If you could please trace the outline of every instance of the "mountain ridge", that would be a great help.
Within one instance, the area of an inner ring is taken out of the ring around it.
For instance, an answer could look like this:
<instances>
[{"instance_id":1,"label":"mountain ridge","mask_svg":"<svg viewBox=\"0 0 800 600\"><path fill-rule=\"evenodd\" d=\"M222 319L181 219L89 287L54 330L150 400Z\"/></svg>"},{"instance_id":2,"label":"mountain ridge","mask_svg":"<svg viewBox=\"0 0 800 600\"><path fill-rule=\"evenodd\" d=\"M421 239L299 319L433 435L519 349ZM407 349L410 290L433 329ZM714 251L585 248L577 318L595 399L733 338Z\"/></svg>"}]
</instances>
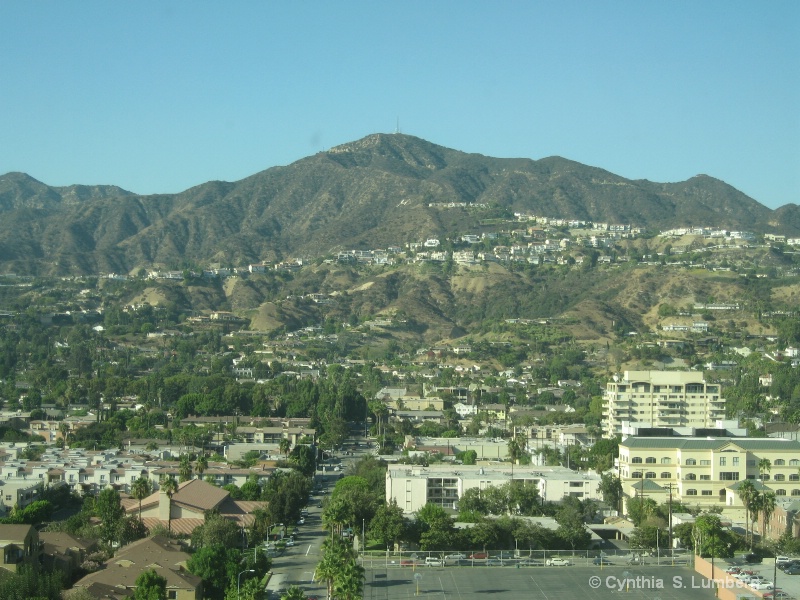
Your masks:
<instances>
[{"instance_id":1,"label":"mountain ridge","mask_svg":"<svg viewBox=\"0 0 800 600\"><path fill-rule=\"evenodd\" d=\"M555 156L536 160L524 158L495 158L448 148L405 134L373 134L279 167L271 167L235 182L209 181L175 194L138 195L115 186L48 186L23 173L0 175L0 270L36 274L125 272L156 263L176 268L219 262L234 265L296 257L314 258L345 249L383 247L477 231L484 220L517 212L598 222L623 223L658 229L694 224L793 235L800 233L800 212L794 204L773 211L724 182L707 175L697 175L683 182L665 183L625 179L606 170ZM441 202L482 206L444 210L430 206Z\"/></svg>"}]
</instances>

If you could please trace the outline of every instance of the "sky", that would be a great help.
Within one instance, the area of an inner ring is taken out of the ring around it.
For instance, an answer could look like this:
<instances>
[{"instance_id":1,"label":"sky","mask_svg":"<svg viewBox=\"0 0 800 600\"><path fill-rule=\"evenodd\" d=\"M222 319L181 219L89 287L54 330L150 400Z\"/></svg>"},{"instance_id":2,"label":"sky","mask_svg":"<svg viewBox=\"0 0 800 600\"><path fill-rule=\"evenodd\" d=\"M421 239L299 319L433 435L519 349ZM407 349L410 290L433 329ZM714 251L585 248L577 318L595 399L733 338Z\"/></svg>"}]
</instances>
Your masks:
<instances>
[{"instance_id":1,"label":"sky","mask_svg":"<svg viewBox=\"0 0 800 600\"><path fill-rule=\"evenodd\" d=\"M233 181L375 133L400 131L449 148L492 156L537 159L557 155L629 178L665 182L682 181L700 173L719 178L770 208L800 202L800 1L736 1L470 1L183 2L179 1L82 2L5 0L0 3L0 174L19 170L51 186L112 184L140 194L176 193L211 180Z\"/></svg>"}]
</instances>

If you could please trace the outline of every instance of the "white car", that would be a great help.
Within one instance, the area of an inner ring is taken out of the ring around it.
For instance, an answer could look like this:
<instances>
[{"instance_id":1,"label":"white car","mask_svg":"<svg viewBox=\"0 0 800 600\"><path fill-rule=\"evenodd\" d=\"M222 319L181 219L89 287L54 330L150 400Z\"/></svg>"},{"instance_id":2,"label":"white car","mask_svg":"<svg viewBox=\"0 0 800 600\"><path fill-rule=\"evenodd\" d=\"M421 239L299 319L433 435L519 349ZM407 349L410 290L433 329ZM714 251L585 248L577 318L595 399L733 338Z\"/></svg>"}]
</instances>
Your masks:
<instances>
[{"instance_id":1,"label":"white car","mask_svg":"<svg viewBox=\"0 0 800 600\"><path fill-rule=\"evenodd\" d=\"M446 561L455 561L466 560L466 555L460 553L457 553L453 554L449 554L444 557L445 562Z\"/></svg>"},{"instance_id":2,"label":"white car","mask_svg":"<svg viewBox=\"0 0 800 600\"><path fill-rule=\"evenodd\" d=\"M762 581L752 581L748 584L752 589L757 590L773 590L773 583L769 581Z\"/></svg>"},{"instance_id":3,"label":"white car","mask_svg":"<svg viewBox=\"0 0 800 600\"><path fill-rule=\"evenodd\" d=\"M568 566L571 564L568 559L560 558L555 558L546 560L546 566Z\"/></svg>"}]
</instances>

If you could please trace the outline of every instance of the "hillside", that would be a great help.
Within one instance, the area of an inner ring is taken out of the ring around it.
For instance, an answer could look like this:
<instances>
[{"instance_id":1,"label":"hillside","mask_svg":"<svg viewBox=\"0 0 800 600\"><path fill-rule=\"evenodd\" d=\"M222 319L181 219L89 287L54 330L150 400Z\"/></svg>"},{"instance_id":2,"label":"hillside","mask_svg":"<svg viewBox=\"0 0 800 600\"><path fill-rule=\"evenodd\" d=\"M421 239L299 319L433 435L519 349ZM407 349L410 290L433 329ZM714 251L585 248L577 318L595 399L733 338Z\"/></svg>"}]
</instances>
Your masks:
<instances>
[{"instance_id":1,"label":"hillside","mask_svg":"<svg viewBox=\"0 0 800 600\"><path fill-rule=\"evenodd\" d=\"M174 195L138 196L112 186L50 187L21 173L0 176L0 272L47 274L127 273L156 264L169 268L200 267L212 262L235 265L297 257L312 259L345 249L378 248L486 230L486 223L508 218L515 212L599 222L633 224L654 230L691 224L714 225L721 228L797 235L800 231L797 207L791 205L772 211L723 182L707 176L696 176L685 182L667 183L628 180L603 170L556 157L539 160L493 158L445 148L411 136L396 134L376 134L281 167L271 168L237 182L209 182ZM467 203L472 207L430 207L432 203Z\"/></svg>"}]
</instances>

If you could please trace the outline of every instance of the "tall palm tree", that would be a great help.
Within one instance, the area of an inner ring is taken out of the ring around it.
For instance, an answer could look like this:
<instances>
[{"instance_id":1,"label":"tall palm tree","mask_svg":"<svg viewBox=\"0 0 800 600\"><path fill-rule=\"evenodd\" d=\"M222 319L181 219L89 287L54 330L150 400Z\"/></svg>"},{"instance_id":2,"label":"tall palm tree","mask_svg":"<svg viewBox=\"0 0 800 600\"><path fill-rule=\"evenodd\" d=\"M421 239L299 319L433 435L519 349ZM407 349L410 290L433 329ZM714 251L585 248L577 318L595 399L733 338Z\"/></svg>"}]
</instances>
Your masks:
<instances>
[{"instance_id":1,"label":"tall palm tree","mask_svg":"<svg viewBox=\"0 0 800 600\"><path fill-rule=\"evenodd\" d=\"M134 498L138 500L139 506L139 520L142 521L141 512L142 500L147 497L152 493L152 483L148 478L141 476L135 480L131 487L131 493Z\"/></svg>"},{"instance_id":2,"label":"tall palm tree","mask_svg":"<svg viewBox=\"0 0 800 600\"><path fill-rule=\"evenodd\" d=\"M70 429L68 423L62 421L59 425L59 430L62 436L63 443L65 449L68 445L68 437Z\"/></svg>"},{"instance_id":3,"label":"tall palm tree","mask_svg":"<svg viewBox=\"0 0 800 600\"><path fill-rule=\"evenodd\" d=\"M738 494L746 510L746 520L745 524L746 528L745 535L746 540L747 540L749 529L749 515L754 496L757 492L753 483L749 480L745 480L739 485Z\"/></svg>"},{"instance_id":4,"label":"tall palm tree","mask_svg":"<svg viewBox=\"0 0 800 600\"><path fill-rule=\"evenodd\" d=\"M763 474L771 472L771 462L768 458L763 458L759 460L758 465L759 475L763 482L764 479Z\"/></svg>"},{"instance_id":5,"label":"tall palm tree","mask_svg":"<svg viewBox=\"0 0 800 600\"><path fill-rule=\"evenodd\" d=\"M752 547L755 526L758 521L761 509L762 499L762 494L756 491L752 499L750 506L751 532L751 545Z\"/></svg>"},{"instance_id":6,"label":"tall palm tree","mask_svg":"<svg viewBox=\"0 0 800 600\"><path fill-rule=\"evenodd\" d=\"M288 456L289 451L291 447L291 443L288 438L282 438L279 442L279 448L280 452L286 456Z\"/></svg>"},{"instance_id":7,"label":"tall palm tree","mask_svg":"<svg viewBox=\"0 0 800 600\"><path fill-rule=\"evenodd\" d=\"M306 600L306 595L302 588L295 585L291 585L281 596L281 600Z\"/></svg>"},{"instance_id":8,"label":"tall palm tree","mask_svg":"<svg viewBox=\"0 0 800 600\"><path fill-rule=\"evenodd\" d=\"M197 460L195 466L195 470L201 478L204 472L208 467L208 461L206 456L203 453Z\"/></svg>"},{"instance_id":9,"label":"tall palm tree","mask_svg":"<svg viewBox=\"0 0 800 600\"><path fill-rule=\"evenodd\" d=\"M188 481L192 479L192 467L190 462L189 455L182 455L180 459L179 472L179 476L180 482L184 482Z\"/></svg>"},{"instance_id":10,"label":"tall palm tree","mask_svg":"<svg viewBox=\"0 0 800 600\"><path fill-rule=\"evenodd\" d=\"M161 489L165 492L168 497L169 502L168 523L168 531L172 532L171 531L171 503L172 497L178 488L178 484L174 477L170 476L161 479L160 485Z\"/></svg>"},{"instance_id":11,"label":"tall palm tree","mask_svg":"<svg viewBox=\"0 0 800 600\"><path fill-rule=\"evenodd\" d=\"M762 541L764 540L767 530L767 525L776 507L776 498L774 493L770 492L765 492L761 498L761 505L762 521L763 525L762 530Z\"/></svg>"},{"instance_id":12,"label":"tall palm tree","mask_svg":"<svg viewBox=\"0 0 800 600\"><path fill-rule=\"evenodd\" d=\"M345 524L351 523L354 518L352 508L345 502L341 499L334 499L327 504L322 514L322 520L325 528L330 529L332 536L340 534Z\"/></svg>"},{"instance_id":13,"label":"tall palm tree","mask_svg":"<svg viewBox=\"0 0 800 600\"><path fill-rule=\"evenodd\" d=\"M326 583L328 599L332 598L333 590L333 585L342 567L341 561L336 560L334 556L326 554L323 558L317 565L315 573L316 578Z\"/></svg>"},{"instance_id":14,"label":"tall palm tree","mask_svg":"<svg viewBox=\"0 0 800 600\"><path fill-rule=\"evenodd\" d=\"M364 568L357 564L352 560L347 562L337 578L334 582L334 589L337 599L346 600L361 600L364 583Z\"/></svg>"}]
</instances>

